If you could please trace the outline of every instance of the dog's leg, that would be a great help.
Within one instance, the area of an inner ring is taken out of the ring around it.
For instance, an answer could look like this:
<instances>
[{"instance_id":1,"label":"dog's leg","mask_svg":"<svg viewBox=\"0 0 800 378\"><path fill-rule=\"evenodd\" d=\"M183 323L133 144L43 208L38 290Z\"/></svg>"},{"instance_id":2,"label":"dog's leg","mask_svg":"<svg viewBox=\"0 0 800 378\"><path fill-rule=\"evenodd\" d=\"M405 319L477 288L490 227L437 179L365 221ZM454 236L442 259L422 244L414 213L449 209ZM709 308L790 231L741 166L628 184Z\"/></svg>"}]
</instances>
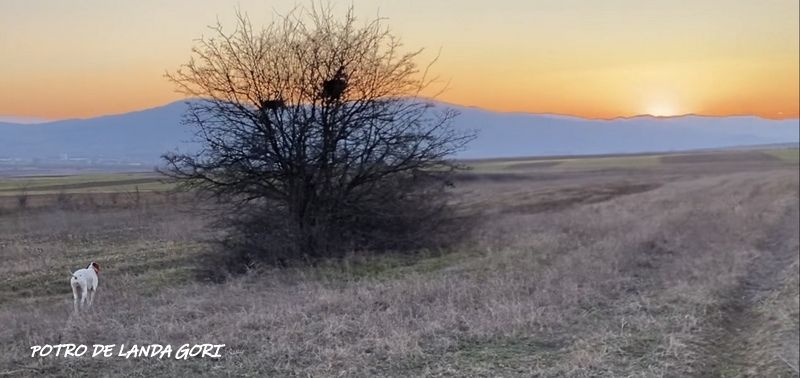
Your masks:
<instances>
[{"instance_id":1,"label":"dog's leg","mask_svg":"<svg viewBox=\"0 0 800 378\"><path fill-rule=\"evenodd\" d=\"M85 309L85 302L87 298L88 290L87 288L83 287L82 288L80 304L81 309Z\"/></svg>"},{"instance_id":2,"label":"dog's leg","mask_svg":"<svg viewBox=\"0 0 800 378\"><path fill-rule=\"evenodd\" d=\"M95 295L96 291L97 290L93 289L89 291L89 300L88 307L90 307L91 308L93 303L93 299Z\"/></svg>"},{"instance_id":3,"label":"dog's leg","mask_svg":"<svg viewBox=\"0 0 800 378\"><path fill-rule=\"evenodd\" d=\"M77 289L75 285L71 285L73 296L73 301L74 313L78 313L79 312L78 307L78 293Z\"/></svg>"}]
</instances>

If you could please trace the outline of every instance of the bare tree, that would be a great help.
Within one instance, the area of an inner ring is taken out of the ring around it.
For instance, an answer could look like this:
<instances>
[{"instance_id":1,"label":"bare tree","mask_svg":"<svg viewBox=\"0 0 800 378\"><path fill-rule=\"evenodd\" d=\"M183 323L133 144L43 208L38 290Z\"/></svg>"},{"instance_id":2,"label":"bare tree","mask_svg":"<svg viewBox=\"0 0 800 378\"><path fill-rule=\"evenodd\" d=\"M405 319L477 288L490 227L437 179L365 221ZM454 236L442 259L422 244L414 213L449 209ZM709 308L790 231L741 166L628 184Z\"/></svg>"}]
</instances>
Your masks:
<instances>
[{"instance_id":1,"label":"bare tree","mask_svg":"<svg viewBox=\"0 0 800 378\"><path fill-rule=\"evenodd\" d=\"M191 61L167 76L184 94L200 99L190 102L184 122L194 128L202 149L192 154L169 153L164 156L168 167L163 171L189 188L212 194L230 210L225 218L246 248L268 251L274 257L314 257L335 255L350 248L368 248L383 243L385 248L394 248L410 234L420 234L446 207L442 196L447 174L457 167L447 159L475 137L469 133L458 133L450 126L456 111L435 106L420 95L433 82L415 62L422 50L404 52L401 42L377 19L360 25L351 9L339 20L329 8L321 9L297 9L260 30L255 29L246 15L237 14L237 28L228 34L219 23L211 28L214 36L198 39ZM385 243L394 237L398 243Z\"/></svg>"}]
</instances>

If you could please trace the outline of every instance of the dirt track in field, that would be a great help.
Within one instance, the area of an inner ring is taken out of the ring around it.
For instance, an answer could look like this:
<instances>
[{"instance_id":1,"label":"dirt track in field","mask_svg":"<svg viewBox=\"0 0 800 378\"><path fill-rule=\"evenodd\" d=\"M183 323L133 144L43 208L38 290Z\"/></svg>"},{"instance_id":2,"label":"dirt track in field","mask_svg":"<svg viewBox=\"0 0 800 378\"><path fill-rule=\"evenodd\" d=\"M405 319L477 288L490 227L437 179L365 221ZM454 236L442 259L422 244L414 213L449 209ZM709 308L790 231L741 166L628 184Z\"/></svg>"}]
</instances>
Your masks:
<instances>
[{"instance_id":1,"label":"dirt track in field","mask_svg":"<svg viewBox=\"0 0 800 378\"><path fill-rule=\"evenodd\" d=\"M718 309L719 313L712 317L713 323L705 337L701 352L702 356L699 376L711 376L730 377L753 376L759 361L754 360L751 351L766 347L759 344L758 335L759 327L764 320L758 311L758 307L768 293L778 289L782 282L782 273L798 254L798 210L796 202L793 207L788 208L778 222L770 225L767 233L757 246L758 252L744 275L732 286L720 294L721 304ZM781 358L784 363L798 376L796 362Z\"/></svg>"}]
</instances>

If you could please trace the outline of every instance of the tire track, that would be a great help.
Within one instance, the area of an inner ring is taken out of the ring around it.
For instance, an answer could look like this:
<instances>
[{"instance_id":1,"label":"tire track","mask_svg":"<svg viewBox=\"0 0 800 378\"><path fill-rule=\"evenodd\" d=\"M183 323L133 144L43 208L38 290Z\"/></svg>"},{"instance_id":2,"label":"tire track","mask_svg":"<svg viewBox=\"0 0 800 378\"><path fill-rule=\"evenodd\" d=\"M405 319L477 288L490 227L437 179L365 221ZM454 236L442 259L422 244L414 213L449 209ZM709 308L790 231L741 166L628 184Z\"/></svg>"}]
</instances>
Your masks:
<instances>
[{"instance_id":1,"label":"tire track","mask_svg":"<svg viewBox=\"0 0 800 378\"><path fill-rule=\"evenodd\" d=\"M755 246L759 253L752 261L746 273L731 287L720 294L723 301L717 308L718 313L713 317L709 333L704 335L698 377L730 377L755 376L755 361L751 361L750 351L759 346L753 344L753 338L757 331L761 320L757 309L760 301L772 291L779 287L783 278L781 274L797 254L797 233L800 214L796 202L787 208L778 222L770 225L767 234Z\"/></svg>"}]
</instances>

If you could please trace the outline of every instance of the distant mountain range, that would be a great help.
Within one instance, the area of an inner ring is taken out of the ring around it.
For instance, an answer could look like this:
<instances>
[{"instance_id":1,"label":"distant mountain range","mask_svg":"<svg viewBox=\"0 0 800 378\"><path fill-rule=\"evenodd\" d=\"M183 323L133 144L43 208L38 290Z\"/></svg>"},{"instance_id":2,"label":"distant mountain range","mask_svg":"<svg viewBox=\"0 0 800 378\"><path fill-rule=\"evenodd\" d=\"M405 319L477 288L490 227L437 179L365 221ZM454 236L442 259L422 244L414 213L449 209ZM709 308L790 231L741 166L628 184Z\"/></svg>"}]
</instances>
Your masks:
<instances>
[{"instance_id":1,"label":"distant mountain range","mask_svg":"<svg viewBox=\"0 0 800 378\"><path fill-rule=\"evenodd\" d=\"M690 115L674 117L641 116L608 120L598 120L567 116L523 113L502 113L467 107L438 103L437 106L447 106L459 110L461 114L454 121L455 128L462 130L477 130L478 138L456 157L469 159L480 158L527 156L608 154L623 153L658 152L800 142L800 124L798 119L770 120L752 116L715 117ZM192 149L192 131L179 123L186 108L185 102L176 102L163 106L129 113L85 119L66 120L34 124L0 123L0 164L46 163L154 165L160 163L160 155L166 151Z\"/></svg>"},{"instance_id":2,"label":"distant mountain range","mask_svg":"<svg viewBox=\"0 0 800 378\"><path fill-rule=\"evenodd\" d=\"M0 115L0 123L5 123L28 124L35 124L49 122L50 120L42 118L35 117L17 116L8 116Z\"/></svg>"}]
</instances>

